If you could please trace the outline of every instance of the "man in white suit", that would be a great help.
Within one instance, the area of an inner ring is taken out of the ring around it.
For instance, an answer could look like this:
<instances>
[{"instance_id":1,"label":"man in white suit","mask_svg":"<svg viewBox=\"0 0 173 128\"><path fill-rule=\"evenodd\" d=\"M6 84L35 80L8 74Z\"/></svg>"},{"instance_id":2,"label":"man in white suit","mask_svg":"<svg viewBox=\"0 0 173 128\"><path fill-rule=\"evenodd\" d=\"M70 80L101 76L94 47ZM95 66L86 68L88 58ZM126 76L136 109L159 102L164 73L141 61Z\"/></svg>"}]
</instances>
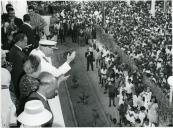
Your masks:
<instances>
[{"instance_id":1,"label":"man in white suit","mask_svg":"<svg viewBox=\"0 0 173 128\"><path fill-rule=\"evenodd\" d=\"M56 67L52 65L51 57L53 53L53 48L55 47L56 43L55 41L45 40L40 40L39 43L39 47L33 50L32 50L30 54L33 55L38 56L41 60L41 64L40 68L41 66L40 72L48 72L52 74L56 77L60 77L59 76L67 73L71 68L69 65L72 60L74 60L75 56L76 56L76 52L75 51L70 54L72 55L68 54L67 57L67 59L65 63L58 68L56 68Z\"/></svg>"}]
</instances>

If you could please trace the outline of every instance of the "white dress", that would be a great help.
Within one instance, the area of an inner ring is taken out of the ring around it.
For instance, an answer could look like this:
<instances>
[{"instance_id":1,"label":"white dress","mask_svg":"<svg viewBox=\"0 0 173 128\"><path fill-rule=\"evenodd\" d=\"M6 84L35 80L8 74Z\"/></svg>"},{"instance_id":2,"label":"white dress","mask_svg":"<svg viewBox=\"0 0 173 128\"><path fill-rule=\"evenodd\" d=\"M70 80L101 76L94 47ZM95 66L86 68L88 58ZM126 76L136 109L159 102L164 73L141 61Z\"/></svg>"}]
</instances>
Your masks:
<instances>
[{"instance_id":1,"label":"white dress","mask_svg":"<svg viewBox=\"0 0 173 128\"><path fill-rule=\"evenodd\" d=\"M11 124L15 124L17 123L16 114L15 116L16 110L15 106L11 99L9 88L6 89L1 89L1 117L2 127L7 127ZM7 85L5 86L9 87L11 79L11 75L9 71L7 69L3 68L1 68L1 85Z\"/></svg>"}]
</instances>

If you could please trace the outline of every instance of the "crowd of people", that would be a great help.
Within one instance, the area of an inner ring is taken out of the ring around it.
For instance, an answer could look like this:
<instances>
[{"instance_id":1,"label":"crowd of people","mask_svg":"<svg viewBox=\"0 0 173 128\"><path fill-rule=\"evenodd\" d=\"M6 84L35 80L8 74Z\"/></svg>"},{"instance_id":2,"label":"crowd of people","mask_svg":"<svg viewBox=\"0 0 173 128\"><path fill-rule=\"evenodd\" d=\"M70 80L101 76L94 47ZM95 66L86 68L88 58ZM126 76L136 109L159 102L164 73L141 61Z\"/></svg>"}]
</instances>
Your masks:
<instances>
[{"instance_id":1,"label":"crowd of people","mask_svg":"<svg viewBox=\"0 0 173 128\"><path fill-rule=\"evenodd\" d=\"M104 46L95 40L95 43L91 43L89 47L87 52L90 52L90 54L93 54L94 60L92 58L92 63L96 61L94 67L98 68L98 76L100 88L104 88L104 94L108 94L109 99L109 103L108 106L111 107L117 107L119 111L120 120L117 126L129 126L142 127L140 126L147 127L157 126L159 125L158 114L158 103L156 98L150 89L150 87L143 85L142 81L140 77L142 77L136 72L132 72L128 70L128 65L122 62L119 55L110 51ZM118 104L114 103L116 98L118 98Z\"/></svg>"},{"instance_id":2,"label":"crowd of people","mask_svg":"<svg viewBox=\"0 0 173 128\"><path fill-rule=\"evenodd\" d=\"M85 55L87 59L87 71L91 65L91 70L94 70L93 62L96 61L96 68L98 68L98 74L100 87L104 89L104 94L108 94L109 100L109 107L113 106L116 107L115 101L115 97L119 98L118 108L120 117L120 125L131 126L159 126L158 115L158 105L156 97L152 93L149 87L143 85L142 77L145 75L155 84L159 86L168 97L169 91L169 86L166 81L168 77L172 74L171 58L172 38L171 27L172 29L171 18L171 3L170 1L164 14L163 2L156 2L156 6L155 18L150 14L151 2L137 2L131 1L130 6L124 1L109 1L105 2L95 1L88 1L82 2L78 1L54 2L43 2L35 1L33 2L28 2L28 14L25 14L22 19L16 17L13 5L7 4L6 8L7 12L1 16L1 44L3 52L1 67L5 70L1 74L8 77L7 82L2 87L2 89L9 89L10 95L8 94L14 104L13 106L11 101L10 103L10 108L16 108L17 116L21 117L26 102L32 100L41 100L44 106L52 113L46 100L53 98L56 94L60 82L68 77L59 77L61 74L65 74L70 68L69 63L75 58L75 53L67 56L67 61L58 69L53 66L50 57L52 54L52 49L55 48L57 42L65 43L67 36L71 37L73 43L77 43L81 46L93 44L88 49ZM100 45L96 40L96 30L94 27L95 24L102 26L104 28L105 32L113 36L115 40L115 44L119 45L123 51L133 59L139 70L137 71L132 71L128 65L123 63L117 52L113 53L104 46ZM50 35L45 35L44 28L47 24L40 15L44 13L45 8L47 8L48 14L51 14L49 27ZM51 120L44 126L51 126L53 120ZM35 13L37 6L41 7L37 11L39 14ZM58 77L58 85L54 78ZM55 40L53 41L45 41L44 39ZM49 90L48 86L52 86Z\"/></svg>"},{"instance_id":3,"label":"crowd of people","mask_svg":"<svg viewBox=\"0 0 173 128\"><path fill-rule=\"evenodd\" d=\"M151 4L147 2L137 2L139 3L132 2L130 7L124 2L118 2L112 6L109 2L109 8L106 9L108 13L106 16L106 24L105 31L113 35L115 39L115 43L117 43L125 53L135 60L135 64L138 68L141 75L146 74L149 79L155 84L158 85L168 98L169 90L169 86L166 81L168 77L172 75L171 57L172 39L172 34L171 27L172 29L171 8L171 1L167 7L167 12L164 13L164 1L156 3L156 7L155 18L150 13Z\"/></svg>"}]
</instances>

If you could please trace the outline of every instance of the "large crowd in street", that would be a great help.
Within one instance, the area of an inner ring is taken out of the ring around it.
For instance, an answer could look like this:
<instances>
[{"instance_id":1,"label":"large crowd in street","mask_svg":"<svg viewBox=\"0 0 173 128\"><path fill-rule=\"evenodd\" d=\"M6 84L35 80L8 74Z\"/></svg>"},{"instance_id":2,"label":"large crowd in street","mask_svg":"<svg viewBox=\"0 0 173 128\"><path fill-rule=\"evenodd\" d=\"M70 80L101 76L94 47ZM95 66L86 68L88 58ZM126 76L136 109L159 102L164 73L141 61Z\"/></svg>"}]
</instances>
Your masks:
<instances>
[{"instance_id":1,"label":"large crowd in street","mask_svg":"<svg viewBox=\"0 0 173 128\"><path fill-rule=\"evenodd\" d=\"M75 57L75 52L67 55L67 61L58 69L53 66L50 58L57 42L62 44L66 43L67 37L70 37L73 43L77 43L81 47L89 45L85 56L87 59L87 72L90 68L93 70L98 69L98 76L100 88L104 89L104 95L108 94L109 100L108 107L118 107L120 119L117 126L126 126L145 127L160 126L158 111L159 107L156 96L152 92L149 86L144 84L143 79L144 74L154 85L159 86L168 99L170 87L167 82L168 77L172 75L172 26L171 1L168 2L164 11L164 1L157 1L155 8L155 17L150 13L151 2L147 1L142 1L138 2L132 1L129 6L126 1L109 1L105 2L101 1L72 1L59 2L47 1L41 2L37 1L28 2L28 3L28 14L25 14L22 19L16 17L13 5L9 4L6 7L7 13L1 15L1 58L2 80L1 84L3 89L9 89L8 96L4 94L8 99L10 109L16 110L18 118L18 125L28 125L28 123L22 115L29 106L35 104L29 100L39 100L43 102L39 104L41 110L42 104L47 110L47 119L39 124L33 124L33 126L43 125L44 126L52 126L53 115L49 105L46 101L53 98L57 94L59 85L62 81L67 80L68 76L62 76L72 68L69 65ZM97 40L96 30L95 25L99 25L104 29L105 33L109 34L113 37L115 44L119 46L123 52L133 60L139 70L132 70L129 65L124 63L117 52L111 51ZM47 24L40 15L51 15L50 19L49 30L50 34L46 35L44 28ZM3 116L3 125L6 126L7 124L6 120L7 116ZM10 113L4 105L4 114ZM115 98L119 99L118 105L115 102ZM51 89L47 88L51 85Z\"/></svg>"}]
</instances>

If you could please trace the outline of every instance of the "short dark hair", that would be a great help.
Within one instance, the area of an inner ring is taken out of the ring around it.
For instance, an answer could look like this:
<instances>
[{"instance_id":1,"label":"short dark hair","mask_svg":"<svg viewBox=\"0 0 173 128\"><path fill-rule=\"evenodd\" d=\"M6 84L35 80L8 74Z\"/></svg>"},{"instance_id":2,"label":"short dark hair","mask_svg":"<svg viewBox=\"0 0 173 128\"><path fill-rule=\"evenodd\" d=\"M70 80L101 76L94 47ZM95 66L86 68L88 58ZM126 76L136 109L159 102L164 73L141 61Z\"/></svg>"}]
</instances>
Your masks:
<instances>
[{"instance_id":1,"label":"short dark hair","mask_svg":"<svg viewBox=\"0 0 173 128\"><path fill-rule=\"evenodd\" d=\"M13 8L13 5L9 3L7 4L6 5L6 12L9 8Z\"/></svg>"},{"instance_id":2,"label":"short dark hair","mask_svg":"<svg viewBox=\"0 0 173 128\"><path fill-rule=\"evenodd\" d=\"M14 8L11 8L11 7L7 9L8 14L10 11L14 11Z\"/></svg>"},{"instance_id":3,"label":"short dark hair","mask_svg":"<svg viewBox=\"0 0 173 128\"><path fill-rule=\"evenodd\" d=\"M135 121L137 123L141 123L141 121L138 117Z\"/></svg>"},{"instance_id":4,"label":"short dark hair","mask_svg":"<svg viewBox=\"0 0 173 128\"><path fill-rule=\"evenodd\" d=\"M40 63L41 61L39 57L32 55L31 54L28 58L29 62L30 60L31 65L35 72L36 71L37 71Z\"/></svg>"},{"instance_id":5,"label":"short dark hair","mask_svg":"<svg viewBox=\"0 0 173 128\"><path fill-rule=\"evenodd\" d=\"M22 41L25 39L23 38L27 36L23 33L18 33L15 37L15 42Z\"/></svg>"},{"instance_id":6,"label":"short dark hair","mask_svg":"<svg viewBox=\"0 0 173 128\"><path fill-rule=\"evenodd\" d=\"M140 109L142 111L147 109L143 106L141 106Z\"/></svg>"},{"instance_id":7,"label":"short dark hair","mask_svg":"<svg viewBox=\"0 0 173 128\"><path fill-rule=\"evenodd\" d=\"M34 11L34 6L30 6L32 5L28 6L28 10L33 9Z\"/></svg>"},{"instance_id":8,"label":"short dark hair","mask_svg":"<svg viewBox=\"0 0 173 128\"><path fill-rule=\"evenodd\" d=\"M30 17L29 14L25 14L23 17L23 21L26 22L30 21Z\"/></svg>"}]
</instances>

